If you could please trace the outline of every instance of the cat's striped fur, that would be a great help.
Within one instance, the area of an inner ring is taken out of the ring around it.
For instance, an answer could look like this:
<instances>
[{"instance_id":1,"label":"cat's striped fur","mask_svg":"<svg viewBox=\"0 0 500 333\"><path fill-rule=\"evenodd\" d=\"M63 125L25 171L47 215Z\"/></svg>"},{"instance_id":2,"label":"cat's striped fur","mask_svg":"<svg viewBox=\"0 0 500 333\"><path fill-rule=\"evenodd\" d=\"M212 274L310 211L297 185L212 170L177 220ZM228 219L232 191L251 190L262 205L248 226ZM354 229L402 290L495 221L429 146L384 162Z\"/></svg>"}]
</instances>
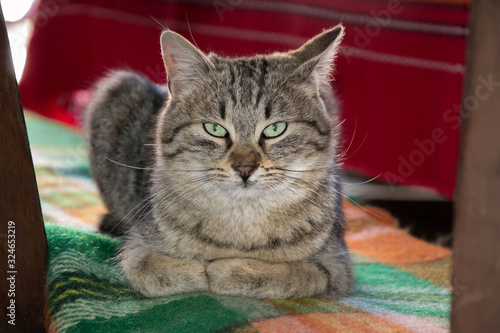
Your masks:
<instances>
[{"instance_id":1,"label":"cat's striped fur","mask_svg":"<svg viewBox=\"0 0 500 333\"><path fill-rule=\"evenodd\" d=\"M337 47L344 29L339 26L322 33L294 52L230 59L211 54L206 56L178 34L168 31L162 34L162 51L169 79L169 93L136 74L117 71L99 84L95 98L88 111L88 126L92 171L109 211L101 224L101 230L125 235L119 259L123 272L134 289L148 297L195 291L268 298L281 298L320 295L344 295L353 288L352 266L343 237L344 223L337 155L338 129L334 113L335 103L328 82ZM267 138L262 134L265 128L277 122L287 123L286 131L274 138ZM203 126L214 122L228 131L225 137L213 137Z\"/></svg>"}]
</instances>

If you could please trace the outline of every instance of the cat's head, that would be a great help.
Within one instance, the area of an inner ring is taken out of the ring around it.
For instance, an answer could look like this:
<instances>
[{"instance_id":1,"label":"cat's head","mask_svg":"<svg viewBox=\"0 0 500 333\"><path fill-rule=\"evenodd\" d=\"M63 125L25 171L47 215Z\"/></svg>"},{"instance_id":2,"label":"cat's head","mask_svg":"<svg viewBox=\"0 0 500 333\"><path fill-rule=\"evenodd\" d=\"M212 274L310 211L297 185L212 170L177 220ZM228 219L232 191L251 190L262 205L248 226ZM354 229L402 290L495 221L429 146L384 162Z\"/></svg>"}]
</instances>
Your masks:
<instances>
[{"instance_id":1,"label":"cat's head","mask_svg":"<svg viewBox=\"0 0 500 333\"><path fill-rule=\"evenodd\" d=\"M159 119L156 142L158 146L157 165L159 172L169 176L171 181L189 184L199 182L216 192L238 195L260 195L264 192L278 194L288 187L302 193L301 186L314 188L318 181L326 177L335 162L337 129L332 122L332 110L334 103L329 82L339 43L343 35L343 26L337 26L320 34L307 42L301 48L289 52L243 58L224 58L213 54L205 55L185 39L172 31L164 31L161 37L162 53L167 72L170 95L166 108Z\"/></svg>"}]
</instances>

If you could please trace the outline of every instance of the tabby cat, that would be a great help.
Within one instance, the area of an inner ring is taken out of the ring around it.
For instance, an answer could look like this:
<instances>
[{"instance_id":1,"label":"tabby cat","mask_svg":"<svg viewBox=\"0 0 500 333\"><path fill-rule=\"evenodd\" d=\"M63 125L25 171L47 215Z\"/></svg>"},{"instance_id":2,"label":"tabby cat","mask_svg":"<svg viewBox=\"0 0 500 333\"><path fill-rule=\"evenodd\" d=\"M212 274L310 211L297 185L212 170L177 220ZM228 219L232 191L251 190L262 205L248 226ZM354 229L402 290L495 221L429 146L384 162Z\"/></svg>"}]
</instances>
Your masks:
<instances>
[{"instance_id":1,"label":"tabby cat","mask_svg":"<svg viewBox=\"0 0 500 333\"><path fill-rule=\"evenodd\" d=\"M113 72L98 84L93 101L89 106L86 123L92 173L108 210L100 225L100 231L122 236L123 242L118 259L122 270L133 289L146 296L162 296L196 291L264 298L284 298L320 295L345 296L353 287L352 265L343 237L344 228L338 155L339 128L335 118L335 103L329 82L343 27L337 26L320 34L295 51L241 58L227 58L212 54L206 55L176 33L165 30L161 36L161 49L168 77L168 87L158 86L135 73L123 71Z\"/></svg>"}]
</instances>

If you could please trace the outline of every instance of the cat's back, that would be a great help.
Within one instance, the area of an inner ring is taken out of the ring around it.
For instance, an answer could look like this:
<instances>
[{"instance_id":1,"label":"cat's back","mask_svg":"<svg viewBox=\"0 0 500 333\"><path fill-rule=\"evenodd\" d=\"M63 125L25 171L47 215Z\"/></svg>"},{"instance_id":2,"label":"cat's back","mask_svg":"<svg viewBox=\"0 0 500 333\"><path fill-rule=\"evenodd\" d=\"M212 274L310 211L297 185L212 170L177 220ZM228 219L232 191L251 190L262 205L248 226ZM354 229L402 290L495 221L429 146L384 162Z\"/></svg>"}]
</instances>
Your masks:
<instances>
[{"instance_id":1,"label":"cat's back","mask_svg":"<svg viewBox=\"0 0 500 333\"><path fill-rule=\"evenodd\" d=\"M89 150L91 171L103 199L109 211L100 226L101 230L120 234L120 229L128 229L125 217L133 207L137 207L148 195L148 180L147 169L151 166L148 158L153 147L148 145L153 143L151 132L157 112L163 105L167 97L166 90L158 86L146 78L130 71L112 71L103 79L96 84L93 99L86 111L85 129Z\"/></svg>"}]
</instances>

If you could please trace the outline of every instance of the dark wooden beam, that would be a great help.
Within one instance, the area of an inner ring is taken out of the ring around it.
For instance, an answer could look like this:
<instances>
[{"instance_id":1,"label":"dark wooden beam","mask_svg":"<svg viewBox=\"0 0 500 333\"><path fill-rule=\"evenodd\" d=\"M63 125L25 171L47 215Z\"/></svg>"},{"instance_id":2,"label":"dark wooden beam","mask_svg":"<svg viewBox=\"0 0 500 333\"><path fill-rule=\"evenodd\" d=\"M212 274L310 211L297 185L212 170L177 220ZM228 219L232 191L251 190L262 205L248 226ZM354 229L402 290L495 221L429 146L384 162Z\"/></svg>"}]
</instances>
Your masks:
<instances>
[{"instance_id":1,"label":"dark wooden beam","mask_svg":"<svg viewBox=\"0 0 500 333\"><path fill-rule=\"evenodd\" d=\"M453 295L451 321L452 332L500 332L500 3L495 0L475 0L471 2L470 23L470 34L468 40L466 63L466 71L463 94L463 115L461 152L456 200L456 218L454 226L454 254Z\"/></svg>"},{"instance_id":2,"label":"dark wooden beam","mask_svg":"<svg viewBox=\"0 0 500 333\"><path fill-rule=\"evenodd\" d=\"M0 332L44 332L43 320L44 316L46 271L48 254L45 233L34 171L17 83L14 72L6 28L1 7L0 8L0 277Z\"/></svg>"}]
</instances>

